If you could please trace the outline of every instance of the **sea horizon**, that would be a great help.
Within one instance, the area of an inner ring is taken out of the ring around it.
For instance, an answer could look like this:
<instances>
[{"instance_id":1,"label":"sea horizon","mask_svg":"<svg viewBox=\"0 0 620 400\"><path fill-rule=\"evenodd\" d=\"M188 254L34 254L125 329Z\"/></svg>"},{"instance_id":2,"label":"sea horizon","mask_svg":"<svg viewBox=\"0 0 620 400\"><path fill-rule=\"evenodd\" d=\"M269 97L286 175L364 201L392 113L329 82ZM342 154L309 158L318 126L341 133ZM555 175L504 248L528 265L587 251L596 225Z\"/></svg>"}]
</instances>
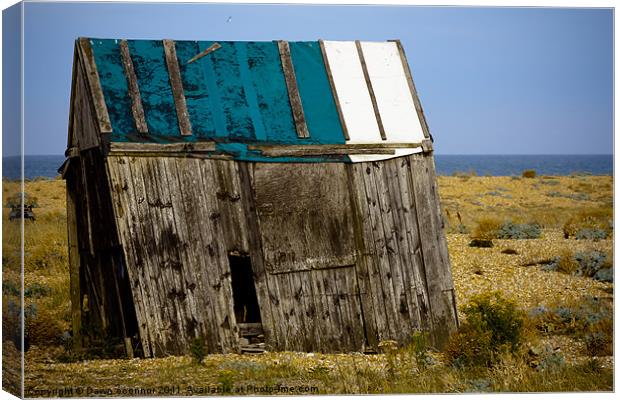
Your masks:
<instances>
[{"instance_id":1,"label":"sea horizon","mask_svg":"<svg viewBox=\"0 0 620 400\"><path fill-rule=\"evenodd\" d=\"M446 176L466 173L466 174L486 176L520 176L524 170L534 170L540 175L556 175L561 176L575 174L613 175L613 154L453 154L434 153L437 175ZM51 155L24 155L25 179L46 178L54 178L59 175L57 171L65 159L64 155ZM20 155L14 156L3 156L3 179L19 180L20 172Z\"/></svg>"}]
</instances>

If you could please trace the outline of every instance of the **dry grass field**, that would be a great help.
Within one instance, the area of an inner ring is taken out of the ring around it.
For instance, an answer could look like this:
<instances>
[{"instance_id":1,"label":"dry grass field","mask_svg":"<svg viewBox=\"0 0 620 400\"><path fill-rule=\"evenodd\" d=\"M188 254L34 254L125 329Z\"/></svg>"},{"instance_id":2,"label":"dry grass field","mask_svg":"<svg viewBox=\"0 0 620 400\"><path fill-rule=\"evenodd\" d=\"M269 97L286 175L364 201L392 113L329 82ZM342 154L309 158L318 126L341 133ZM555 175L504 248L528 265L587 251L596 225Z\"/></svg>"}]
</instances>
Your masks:
<instances>
[{"instance_id":1,"label":"dry grass field","mask_svg":"<svg viewBox=\"0 0 620 400\"><path fill-rule=\"evenodd\" d=\"M60 180L26 181L25 192L37 199L36 222L25 221L25 295L26 333L30 346L25 357L25 393L27 397L59 396L58 388L73 388L73 396L200 395L220 393L261 394L388 393L483 392L513 391L613 391L612 329L613 279L608 276L613 262L613 178L609 176L521 177L481 177L464 174L438 177L462 332L451 340L451 347L442 353L427 347L419 334L410 349L394 349L387 346L382 354L316 354L277 352L258 355L208 355L200 362L191 356L156 359L98 359L76 355L63 346L70 330L70 313L64 182ZM8 222L8 208L3 210L3 389L15 390L19 378L14 368L20 357L11 339L18 333L9 327L15 326L20 263L18 222ZM485 364L479 365L467 357L466 349L492 339L471 332L485 332L464 307L495 291L516 308L501 315L520 320L518 342L509 352L504 346ZM3 190L4 200L20 190L18 183L4 181ZM490 239L493 247L469 247L474 238ZM522 234L536 238L512 239Z\"/></svg>"}]
</instances>

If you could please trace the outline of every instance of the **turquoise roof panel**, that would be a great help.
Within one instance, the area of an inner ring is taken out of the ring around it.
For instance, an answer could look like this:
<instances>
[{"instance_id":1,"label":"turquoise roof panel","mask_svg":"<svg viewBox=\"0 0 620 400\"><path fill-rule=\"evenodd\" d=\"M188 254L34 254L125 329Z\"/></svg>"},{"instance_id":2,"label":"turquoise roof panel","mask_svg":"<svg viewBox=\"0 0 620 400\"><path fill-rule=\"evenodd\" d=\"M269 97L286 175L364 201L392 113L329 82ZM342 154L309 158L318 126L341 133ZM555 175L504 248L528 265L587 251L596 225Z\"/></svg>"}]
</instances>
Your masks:
<instances>
[{"instance_id":1,"label":"turquoise roof panel","mask_svg":"<svg viewBox=\"0 0 620 400\"><path fill-rule=\"evenodd\" d=\"M162 41L142 40L128 40L128 45L138 83L149 133L151 135L159 135L180 136L180 134L174 101L164 54L164 50Z\"/></svg>"},{"instance_id":2,"label":"turquoise roof panel","mask_svg":"<svg viewBox=\"0 0 620 400\"><path fill-rule=\"evenodd\" d=\"M246 54L249 75L253 92L248 94L255 94L258 111L262 120L261 133L256 140L272 142L294 142L297 138L286 86L277 45L275 42L248 42Z\"/></svg>"},{"instance_id":3,"label":"turquoise roof panel","mask_svg":"<svg viewBox=\"0 0 620 400\"><path fill-rule=\"evenodd\" d=\"M195 41L180 41L176 43L176 50L185 97L193 134L196 138L212 140L216 135L216 131L215 116L213 112L215 108L213 104L215 100L207 86L207 81L205 71L204 63L188 63L186 62L201 51L199 43Z\"/></svg>"},{"instance_id":4,"label":"turquoise roof panel","mask_svg":"<svg viewBox=\"0 0 620 400\"><path fill-rule=\"evenodd\" d=\"M289 42L290 51L306 121L310 135L310 142L317 144L325 143L344 144L345 139L323 60L322 54L318 42Z\"/></svg>"}]
</instances>

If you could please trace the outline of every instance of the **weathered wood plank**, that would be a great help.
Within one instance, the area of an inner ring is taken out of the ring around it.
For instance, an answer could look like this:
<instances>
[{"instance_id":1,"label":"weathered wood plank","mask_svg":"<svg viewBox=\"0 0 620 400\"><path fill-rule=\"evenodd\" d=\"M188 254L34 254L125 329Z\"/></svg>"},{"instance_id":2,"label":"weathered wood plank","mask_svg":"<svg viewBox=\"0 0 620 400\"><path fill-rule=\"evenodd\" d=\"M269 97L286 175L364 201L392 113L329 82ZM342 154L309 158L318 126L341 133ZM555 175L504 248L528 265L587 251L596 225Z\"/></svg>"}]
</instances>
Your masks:
<instances>
[{"instance_id":1,"label":"weathered wood plank","mask_svg":"<svg viewBox=\"0 0 620 400\"><path fill-rule=\"evenodd\" d=\"M132 113L135 125L138 132L144 134L148 134L148 127L146 121L140 92L133 64L127 42L127 40L120 40L119 45L120 51L125 74L127 81L132 107Z\"/></svg>"},{"instance_id":2,"label":"weathered wood plank","mask_svg":"<svg viewBox=\"0 0 620 400\"><path fill-rule=\"evenodd\" d=\"M176 283L177 289L170 293L179 299L182 306L183 315L181 315L185 329L185 346L188 351L192 339L198 337L213 336L212 330L201 329L205 326L205 318L209 318L210 313L205 312L210 305L204 303L208 293L202 289L202 284L197 279L201 270L200 260L204 258L203 244L199 229L193 229L196 223L195 204L198 199L192 198L194 182L183 179L189 175L195 175L186 161L182 159L166 158L160 160L164 172L162 179L167 187L171 204L170 209L173 215L175 231L178 236L180 260L182 264L176 275L180 279ZM209 343L212 350L213 343Z\"/></svg>"},{"instance_id":3,"label":"weathered wood plank","mask_svg":"<svg viewBox=\"0 0 620 400\"><path fill-rule=\"evenodd\" d=\"M112 133L112 128L111 123L104 97L96 65L92 48L89 39L85 38L78 38L81 57L82 58L90 91L91 96L95 110L96 118L98 122L99 133Z\"/></svg>"},{"instance_id":4,"label":"weathered wood plank","mask_svg":"<svg viewBox=\"0 0 620 400\"><path fill-rule=\"evenodd\" d=\"M382 140L387 140L385 131L378 106L373 87L369 74L362 48L361 43L358 39L355 42L362 69L368 90L377 122L379 130Z\"/></svg>"},{"instance_id":5,"label":"weathered wood plank","mask_svg":"<svg viewBox=\"0 0 620 400\"><path fill-rule=\"evenodd\" d=\"M411 250L415 248L416 244L409 241L411 229L417 228L417 221L410 217L412 213L406 201L403 201L403 196L407 196L407 187L401 187L400 181L407 178L408 172L406 168L402 169L402 165L405 160L399 158L397 159L387 160L383 164L384 181L387 185L389 192L390 207L395 229L394 233L398 240L398 255L409 321L411 330L420 329L420 324L417 300L417 294L415 291L415 282L412 271L415 267L415 258L412 257Z\"/></svg>"},{"instance_id":6,"label":"weathered wood plank","mask_svg":"<svg viewBox=\"0 0 620 400\"><path fill-rule=\"evenodd\" d=\"M313 270L308 273L308 278L307 280L312 289L314 303L316 308L315 313L315 321L317 334L320 336L316 344L317 348L317 351L326 352L332 351L334 344L329 338L333 337L332 333L333 325L331 321L329 306L326 299L322 281L322 272L319 270Z\"/></svg>"},{"instance_id":7,"label":"weathered wood plank","mask_svg":"<svg viewBox=\"0 0 620 400\"><path fill-rule=\"evenodd\" d=\"M306 122L303 108L298 88L294 69L290 53L289 43L285 41L277 41L281 62L286 84L293 117L298 137L301 138L309 138L310 136Z\"/></svg>"},{"instance_id":8,"label":"weathered wood plank","mask_svg":"<svg viewBox=\"0 0 620 400\"><path fill-rule=\"evenodd\" d=\"M87 227L86 232L87 232L87 236L86 240L88 244L88 249L91 256L95 254L93 218L91 205L92 201L91 196L91 188L92 182L88 179L87 174L88 168L87 170L86 162L85 158L81 157L80 160L80 166L82 186L84 189L82 198L84 203L84 206L81 212L85 212L86 222Z\"/></svg>"},{"instance_id":9,"label":"weathered wood plank","mask_svg":"<svg viewBox=\"0 0 620 400\"><path fill-rule=\"evenodd\" d=\"M80 281L80 260L78 244L75 196L75 188L76 182L73 173L67 180L67 189L66 193L67 213L68 245L69 272L70 276L71 311L72 315L73 344L75 349L79 350L82 346L81 326L82 320L82 309Z\"/></svg>"},{"instance_id":10,"label":"weathered wood plank","mask_svg":"<svg viewBox=\"0 0 620 400\"><path fill-rule=\"evenodd\" d=\"M430 138L430 132L423 110L415 85L412 76L411 70L405 54L404 49L400 40L394 40L398 48L400 54L401 60L403 67L409 86L409 87L417 113L421 123L425 138Z\"/></svg>"},{"instance_id":11,"label":"weathered wood plank","mask_svg":"<svg viewBox=\"0 0 620 400\"><path fill-rule=\"evenodd\" d=\"M433 203L439 200L433 196L435 182L430 179L430 172L424 155L410 155L411 167L411 177L413 184L415 201L422 247L422 255L424 260L427 288L429 294L430 310L433 321L433 336L434 344L438 347L442 347L445 343L449 334L456 326L456 317L454 309L452 289L446 280L451 278L445 271L449 267L439 248L443 231L438 223L436 212L437 205Z\"/></svg>"},{"instance_id":12,"label":"weathered wood plank","mask_svg":"<svg viewBox=\"0 0 620 400\"><path fill-rule=\"evenodd\" d=\"M334 279L333 270L324 270L319 271L322 280L321 284L323 290L323 294L327 309L329 310L330 331L331 334L329 338L331 342L331 351L338 351L348 347L346 344L349 338L345 337L343 326L343 321L340 309L337 302L337 293L333 286L337 284Z\"/></svg>"},{"instance_id":13,"label":"weathered wood plank","mask_svg":"<svg viewBox=\"0 0 620 400\"><path fill-rule=\"evenodd\" d=\"M311 272L306 272L300 273L298 277L300 281L302 290L302 298L304 305L304 312L302 316L308 331L307 337L309 344L305 351L320 351L322 345L323 337L320 329L320 325L317 319L317 311L316 298L312 286L313 273Z\"/></svg>"},{"instance_id":14,"label":"weathered wood plank","mask_svg":"<svg viewBox=\"0 0 620 400\"><path fill-rule=\"evenodd\" d=\"M355 267L351 267L337 271L341 276L340 280L344 283L344 287L347 288L344 296L340 295L340 305L343 315L346 315L346 322L344 325L345 334L350 338L350 351L363 351L366 342L365 337L364 323L362 316L361 301Z\"/></svg>"},{"instance_id":15,"label":"weathered wood plank","mask_svg":"<svg viewBox=\"0 0 620 400\"><path fill-rule=\"evenodd\" d=\"M407 267L404 272L406 273L408 283L408 289L410 305L415 308L411 310L412 321L414 321L414 327L422 330L429 331L431 326L431 319L428 313L428 295L425 284L424 264L420 256L420 238L417 218L410 179L409 162L408 158L401 158L392 164L394 175L394 184L400 194L401 217L405 222L406 230L402 233L406 236L407 246L405 255L408 261Z\"/></svg>"},{"instance_id":16,"label":"weathered wood plank","mask_svg":"<svg viewBox=\"0 0 620 400\"><path fill-rule=\"evenodd\" d=\"M136 212L135 197L133 191L133 182L127 158L108 158L105 164L114 207L114 214L125 259L129 278L143 352L146 358L153 355L151 348L153 339L152 334L156 319L153 313L155 309L150 297L144 290L144 283L145 279L141 268L145 268L144 264L140 264L143 259L142 255L138 254L134 244L140 240L139 233L132 222L138 218Z\"/></svg>"},{"instance_id":17,"label":"weathered wood plank","mask_svg":"<svg viewBox=\"0 0 620 400\"><path fill-rule=\"evenodd\" d=\"M367 195L365 184L369 163L350 164L351 177L354 179L350 179L352 195L355 200L355 207L358 211L357 216L363 244L356 248L360 252L357 263L360 288L366 287L367 294L362 293L363 304L371 303L373 308L364 305L364 316L366 321L368 342L370 346L377 350L378 341L391 338L385 302L386 296L383 291L379 270L379 259L376 251L372 220L370 208L371 200ZM368 310L373 310L374 324Z\"/></svg>"},{"instance_id":18,"label":"weathered wood plank","mask_svg":"<svg viewBox=\"0 0 620 400\"><path fill-rule=\"evenodd\" d=\"M219 339L219 327L216 322L216 315L213 282L209 281L212 274L210 267L214 264L221 262L219 256L213 251L209 251L212 239L209 234L210 230L205 228L209 220L207 214L204 210L205 204L209 204L204 196L199 172L200 168L194 160L171 159L180 186L184 190L179 190L184 216L183 223L187 232L189 243L196 244L187 248L190 259L184 278L186 282L188 299L191 303L190 308L195 308L195 320L188 324L194 326L196 337L201 336L205 339L208 352L221 351L221 343Z\"/></svg>"},{"instance_id":19,"label":"weathered wood plank","mask_svg":"<svg viewBox=\"0 0 620 400\"><path fill-rule=\"evenodd\" d=\"M222 318L218 321L220 328L220 335L225 352L234 351L238 351L238 330L235 319L230 269L228 261L228 252L221 238L226 238L224 230L228 228L223 225L220 219L221 215L216 194L219 189L217 186L215 191L207 191L209 196L208 200L210 205L207 209L209 222L209 227L213 239L210 243L211 248L217 255L220 261L213 266L211 273L215 275L217 278L214 288L217 292L217 296L215 305L219 307L219 312ZM223 163L228 161L198 162L201 170L202 187L206 188L213 187L217 179L216 163Z\"/></svg>"},{"instance_id":20,"label":"weathered wood plank","mask_svg":"<svg viewBox=\"0 0 620 400\"><path fill-rule=\"evenodd\" d=\"M301 335L299 335L300 340L299 345L299 351L309 351L313 350L314 344L314 330L306 314L307 312L306 298L307 296L303 290L302 280L306 280L309 272L298 272L288 274L291 292L291 303L298 322L297 324L297 328Z\"/></svg>"},{"instance_id":21,"label":"weathered wood plank","mask_svg":"<svg viewBox=\"0 0 620 400\"><path fill-rule=\"evenodd\" d=\"M73 57L71 79L71 89L69 107L68 130L67 143L67 147L69 148L74 146L78 146L74 130L75 112L75 104L77 101L76 97L77 87L78 74L79 62L78 64L79 56L77 42L74 44Z\"/></svg>"},{"instance_id":22,"label":"weathered wood plank","mask_svg":"<svg viewBox=\"0 0 620 400\"><path fill-rule=\"evenodd\" d=\"M166 262L161 252L159 243L159 228L154 226L160 224L161 218L157 210L149 206L149 201L153 204L149 178L146 171L146 159L135 157L127 157L127 166L130 172L133 185L133 197L130 204L134 204L136 208L136 218L131 220L141 240L136 243L136 251L139 255L137 260L143 264L143 291L152 302L152 306L147 309L151 318L155 321L153 330L149 330L152 336L151 349L154 356L159 357L169 354L166 343L169 339L167 334L168 326L168 321L172 320L175 311L168 306L163 287L161 266Z\"/></svg>"},{"instance_id":23,"label":"weathered wood plank","mask_svg":"<svg viewBox=\"0 0 620 400\"><path fill-rule=\"evenodd\" d=\"M354 150L372 150L387 149L410 148L417 148L422 146L422 143L398 143L383 142L379 143L357 143L341 144L297 145L249 145L248 150L272 151L289 149L293 149L299 151L330 150L345 150L349 151Z\"/></svg>"},{"instance_id":24,"label":"weathered wood plank","mask_svg":"<svg viewBox=\"0 0 620 400\"><path fill-rule=\"evenodd\" d=\"M315 150L307 149L289 149L267 150L262 150L262 155L268 157L299 157L312 156L335 155L362 154L382 154L391 155L395 154L395 149L381 149L377 148L373 149L334 149L324 148Z\"/></svg>"},{"instance_id":25,"label":"weathered wood plank","mask_svg":"<svg viewBox=\"0 0 620 400\"><path fill-rule=\"evenodd\" d=\"M222 48L220 44L216 42L203 51L196 55L186 62L186 64L189 64L203 57L220 48Z\"/></svg>"},{"instance_id":26,"label":"weathered wood plank","mask_svg":"<svg viewBox=\"0 0 620 400\"><path fill-rule=\"evenodd\" d=\"M215 142L170 143L166 144L156 143L121 142L120 142L110 142L110 152L113 153L122 152L145 153L157 152L158 153L173 153L196 152L212 152L216 150L216 146Z\"/></svg>"},{"instance_id":27,"label":"weathered wood plank","mask_svg":"<svg viewBox=\"0 0 620 400\"><path fill-rule=\"evenodd\" d=\"M165 349L165 354L182 354L188 339L185 334L185 326L184 309L181 299L177 294L183 292L180 283L179 273L183 267L181 255L178 251L183 245L175 228L172 212L172 202L167 191L166 177L162 167L162 160L149 158L140 159L142 174L145 181L145 202L151 216L152 238L153 244L152 251L159 254L159 262L156 270L159 276L157 282L161 305L168 310L168 318L162 318L164 342L159 344Z\"/></svg>"},{"instance_id":28,"label":"weathered wood plank","mask_svg":"<svg viewBox=\"0 0 620 400\"><path fill-rule=\"evenodd\" d=\"M326 72L338 114L345 140L350 140L348 130L345 122L338 95L336 90L333 76L331 70L328 58L326 54L325 48L323 40L319 40L319 45L322 55Z\"/></svg>"},{"instance_id":29,"label":"weathered wood plank","mask_svg":"<svg viewBox=\"0 0 620 400\"><path fill-rule=\"evenodd\" d=\"M126 354L129 359L133 359L134 357L133 349L130 336L128 334L127 328L126 326L125 307L122 300L121 293L119 287L119 279L117 275L117 272L120 266L116 262L115 258L111 256L112 266L112 273L111 279L113 282L114 290L116 301L118 307L117 309L120 321L121 328L123 340L125 345L125 350Z\"/></svg>"},{"instance_id":30,"label":"weathered wood plank","mask_svg":"<svg viewBox=\"0 0 620 400\"><path fill-rule=\"evenodd\" d=\"M176 159L178 173L183 176L183 187L189 187L188 214L193 216L191 221L187 221L189 231L199 232L201 245L196 250L196 259L201 268L197 273L197 281L198 285L194 290L195 295L205 297L201 300L206 303L211 311L205 317L205 326L210 327L206 338L209 342L210 352L227 352L235 349L237 345L235 336L231 333L232 325L229 315L234 316L234 311L230 311L232 300L232 293L229 299L223 298L227 287L221 288L227 283L223 280L223 275L228 267L228 259L225 247L220 243L218 230L213 225L218 223L214 217L218 214L217 200L213 191L204 190L203 187L213 187L212 172L210 166L204 166L205 162L198 160L186 160ZM228 328L224 329L225 325L228 317Z\"/></svg>"},{"instance_id":31,"label":"weathered wood plank","mask_svg":"<svg viewBox=\"0 0 620 400\"><path fill-rule=\"evenodd\" d=\"M348 165L346 169L350 197L352 202L353 218L353 223L357 255L355 265L355 273L360 294L360 303L361 311L365 333L365 346L376 349L378 344L377 325L375 305L373 301L374 293L370 280L368 270L368 252L366 242L364 238L364 225L367 220L367 215L365 211L365 194L363 188L363 183L357 179L354 165Z\"/></svg>"},{"instance_id":32,"label":"weathered wood plank","mask_svg":"<svg viewBox=\"0 0 620 400\"><path fill-rule=\"evenodd\" d=\"M181 135L186 136L192 135L192 131L184 93L182 83L174 40L163 39L163 43L167 67L175 105L179 127Z\"/></svg>"},{"instance_id":33,"label":"weathered wood plank","mask_svg":"<svg viewBox=\"0 0 620 400\"><path fill-rule=\"evenodd\" d=\"M390 178L387 172L387 166L390 161L373 164L371 179L374 181L381 218L381 223L383 230L385 241L385 248L389 262L389 269L385 277L392 282L392 290L393 302L397 311L396 318L398 325L397 335L394 339L401 344L407 343L410 338L411 329L411 322L409 312L408 300L406 294L405 283L402 276L403 260L400 255L402 245L399 241L403 238L399 236L402 221L398 220L394 215L396 211L393 207L393 201L395 196L400 196L400 193L391 191L387 182Z\"/></svg>"},{"instance_id":34,"label":"weathered wood plank","mask_svg":"<svg viewBox=\"0 0 620 400\"><path fill-rule=\"evenodd\" d=\"M90 98L87 77L82 61L77 66L75 94L72 100L74 104L73 121L72 127L74 137L76 138L75 143L81 151L92 148L99 147L100 141L99 129L97 119L94 114L94 107Z\"/></svg>"},{"instance_id":35,"label":"weathered wood plank","mask_svg":"<svg viewBox=\"0 0 620 400\"><path fill-rule=\"evenodd\" d=\"M266 276L268 294L270 301L274 321L273 326L273 330L275 338L274 342L273 349L278 350L289 348L289 342L290 340L288 328L288 323L284 324L279 321L288 321L288 318L285 313L285 304L282 300L282 292L279 283L279 277L270 274L267 271Z\"/></svg>"},{"instance_id":36,"label":"weathered wood plank","mask_svg":"<svg viewBox=\"0 0 620 400\"><path fill-rule=\"evenodd\" d=\"M242 195L244 195L239 176L238 163L230 161L212 161L216 178L214 182L215 193L220 214L219 220L224 228L223 230L226 247L229 251L236 251L246 253L250 252L246 216L241 199Z\"/></svg>"},{"instance_id":37,"label":"weathered wood plank","mask_svg":"<svg viewBox=\"0 0 620 400\"><path fill-rule=\"evenodd\" d=\"M274 326L275 322L268 290L268 281L264 267L264 260L257 216L254 192L252 185L251 163L239 162L237 166L239 173L241 200L244 214L246 217L246 228L248 236L248 245L257 297L259 305L266 346L273 347L278 341L277 330Z\"/></svg>"},{"instance_id":38,"label":"weathered wood plank","mask_svg":"<svg viewBox=\"0 0 620 400\"><path fill-rule=\"evenodd\" d=\"M375 173L374 169L378 168L376 163L367 163L365 168L366 173L364 182L369 210L375 249L375 256L378 263L377 273L383 292L385 303L386 317L388 321L390 336L385 339L397 340L400 335L398 306L396 301L396 297L392 283L391 264L391 255L388 248L389 245L383 225L383 215L380 202L376 188L375 179Z\"/></svg>"}]
</instances>

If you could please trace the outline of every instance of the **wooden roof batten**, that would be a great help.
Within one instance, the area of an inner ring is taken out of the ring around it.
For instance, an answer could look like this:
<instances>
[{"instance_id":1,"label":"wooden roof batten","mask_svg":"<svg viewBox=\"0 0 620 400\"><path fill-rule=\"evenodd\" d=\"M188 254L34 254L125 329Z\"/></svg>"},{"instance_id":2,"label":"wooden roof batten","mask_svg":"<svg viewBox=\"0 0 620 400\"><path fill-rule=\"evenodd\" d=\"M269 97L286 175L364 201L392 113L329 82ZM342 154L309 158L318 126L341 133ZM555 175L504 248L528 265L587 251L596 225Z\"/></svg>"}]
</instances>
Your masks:
<instances>
[{"instance_id":1,"label":"wooden roof batten","mask_svg":"<svg viewBox=\"0 0 620 400\"><path fill-rule=\"evenodd\" d=\"M312 157L326 155L371 154L381 154L394 155L396 149L406 149L421 148L423 153L432 151L432 144L430 140L426 139L418 143L392 143L388 142L378 143L352 143L337 145L320 144L316 145L248 145L248 150L259 151L264 157ZM174 143L170 144L152 143L110 142L108 155L124 155L167 156L211 155L217 151L216 142L210 141L202 141L200 142Z\"/></svg>"},{"instance_id":2,"label":"wooden roof batten","mask_svg":"<svg viewBox=\"0 0 620 400\"><path fill-rule=\"evenodd\" d=\"M166 62L176 110L180 132L182 136L188 136L192 135L192 130L181 78L181 74L176 53L175 41L168 39L164 39L163 43L165 54Z\"/></svg>"},{"instance_id":3,"label":"wooden roof batten","mask_svg":"<svg viewBox=\"0 0 620 400\"><path fill-rule=\"evenodd\" d=\"M141 96L135 72L128 45L127 40L121 40L119 44L121 57L128 86L128 90L132 106L132 114L137 131L143 135L148 134L148 128L145 117Z\"/></svg>"},{"instance_id":4,"label":"wooden roof batten","mask_svg":"<svg viewBox=\"0 0 620 400\"><path fill-rule=\"evenodd\" d=\"M387 140L384 126L382 120L377 101L365 59L362 48L361 42L356 39L355 43L358 55L362 69L364 77L371 101L379 130L380 134L382 140Z\"/></svg>"},{"instance_id":5,"label":"wooden roof batten","mask_svg":"<svg viewBox=\"0 0 620 400\"><path fill-rule=\"evenodd\" d=\"M89 39L85 38L78 38L79 44L78 49L86 72L86 76L91 97L93 102L96 119L100 134L112 133L112 127L101 84L92 48Z\"/></svg>"},{"instance_id":6,"label":"wooden roof batten","mask_svg":"<svg viewBox=\"0 0 620 400\"><path fill-rule=\"evenodd\" d=\"M400 40L398 39L393 39L389 42L394 42L397 46L403 68L408 84L409 88L414 104L418 117L420 121L425 138L432 140L432 138L424 113L412 76L411 70L408 62L406 56L404 49Z\"/></svg>"},{"instance_id":7,"label":"wooden roof batten","mask_svg":"<svg viewBox=\"0 0 620 400\"><path fill-rule=\"evenodd\" d=\"M307 125L297 83L297 81L291 57L289 43L286 41L279 40L277 43L283 71L284 75L293 117L298 138L309 138L310 136Z\"/></svg>"}]
</instances>

